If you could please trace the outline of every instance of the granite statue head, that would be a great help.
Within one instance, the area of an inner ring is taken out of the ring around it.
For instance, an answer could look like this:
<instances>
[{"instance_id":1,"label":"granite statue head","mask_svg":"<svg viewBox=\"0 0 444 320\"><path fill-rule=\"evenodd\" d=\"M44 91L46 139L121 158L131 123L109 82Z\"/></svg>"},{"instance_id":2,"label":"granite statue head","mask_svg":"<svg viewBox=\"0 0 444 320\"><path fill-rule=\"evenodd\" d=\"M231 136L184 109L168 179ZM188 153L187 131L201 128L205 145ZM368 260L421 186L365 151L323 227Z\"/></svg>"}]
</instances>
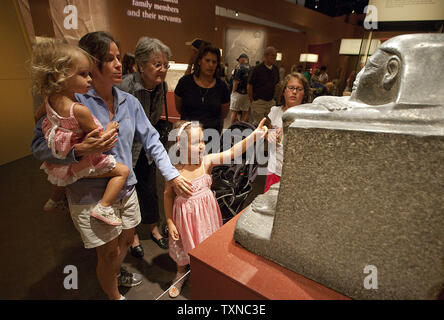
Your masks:
<instances>
[{"instance_id":1,"label":"granite statue head","mask_svg":"<svg viewBox=\"0 0 444 320\"><path fill-rule=\"evenodd\" d=\"M444 58L444 34L431 33L429 34L414 34L397 36L383 43L375 53L370 57L365 66L358 74L354 83L350 100L374 106L379 105L384 105L389 103L415 105L442 105L444 100L444 73L438 70L443 68Z\"/></svg>"}]
</instances>

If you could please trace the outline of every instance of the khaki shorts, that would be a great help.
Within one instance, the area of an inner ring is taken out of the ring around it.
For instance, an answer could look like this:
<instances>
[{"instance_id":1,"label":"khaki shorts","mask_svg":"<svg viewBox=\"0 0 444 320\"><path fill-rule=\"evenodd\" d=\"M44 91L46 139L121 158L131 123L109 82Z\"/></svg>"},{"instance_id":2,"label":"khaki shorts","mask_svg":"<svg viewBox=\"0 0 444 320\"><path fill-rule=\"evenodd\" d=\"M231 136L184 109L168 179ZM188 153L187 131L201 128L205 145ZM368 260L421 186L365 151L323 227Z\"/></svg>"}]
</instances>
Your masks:
<instances>
[{"instance_id":1,"label":"khaki shorts","mask_svg":"<svg viewBox=\"0 0 444 320\"><path fill-rule=\"evenodd\" d=\"M237 111L244 111L244 112L248 111L250 106L250 102L248 94L241 94L237 92L233 92L231 95L231 99L230 110Z\"/></svg>"},{"instance_id":2,"label":"khaki shorts","mask_svg":"<svg viewBox=\"0 0 444 320\"><path fill-rule=\"evenodd\" d=\"M122 219L122 225L118 226L111 226L95 218L90 218L90 213L96 204L81 205L77 204L72 204L68 198L71 217L75 226L81 235L85 248L95 248L103 245L115 239L121 234L122 230L126 230L134 228L141 222L141 215L137 195L135 189L129 196L117 201L113 205L117 215Z\"/></svg>"},{"instance_id":3,"label":"khaki shorts","mask_svg":"<svg viewBox=\"0 0 444 320\"><path fill-rule=\"evenodd\" d=\"M253 101L251 105L251 111L252 121L254 126L257 126L261 120L265 117L267 117L271 109L271 107L275 105L275 101L273 99L269 101L261 100L263 99L260 99Z\"/></svg>"}]
</instances>

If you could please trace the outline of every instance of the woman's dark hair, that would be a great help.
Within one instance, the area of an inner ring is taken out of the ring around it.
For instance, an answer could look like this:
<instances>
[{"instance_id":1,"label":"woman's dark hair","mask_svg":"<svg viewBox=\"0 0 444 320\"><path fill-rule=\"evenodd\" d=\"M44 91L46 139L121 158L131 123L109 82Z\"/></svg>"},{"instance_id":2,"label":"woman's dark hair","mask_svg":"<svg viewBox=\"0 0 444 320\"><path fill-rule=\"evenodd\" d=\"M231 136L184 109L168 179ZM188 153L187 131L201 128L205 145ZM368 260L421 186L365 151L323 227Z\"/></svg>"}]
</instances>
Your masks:
<instances>
[{"instance_id":1,"label":"woman's dark hair","mask_svg":"<svg viewBox=\"0 0 444 320\"><path fill-rule=\"evenodd\" d=\"M123 58L122 63L122 75L127 75L125 74L133 73L133 67L136 63L134 54L130 53L126 53Z\"/></svg>"},{"instance_id":2,"label":"woman's dark hair","mask_svg":"<svg viewBox=\"0 0 444 320\"><path fill-rule=\"evenodd\" d=\"M102 66L105 59L109 52L110 45L113 41L120 50L119 44L112 36L112 35L104 31L95 31L97 32L92 32L85 35L79 40L79 47L89 53L94 59L100 72L102 70Z\"/></svg>"},{"instance_id":3,"label":"woman's dark hair","mask_svg":"<svg viewBox=\"0 0 444 320\"><path fill-rule=\"evenodd\" d=\"M210 44L206 44L208 45L201 46L199 50L194 63L193 72L196 76L197 77L199 77L200 73L200 67L198 63L207 53L211 53L216 55L217 59L217 64L215 72L213 76L213 77L218 78L221 73L221 64L220 66L221 58L220 49Z\"/></svg>"}]
</instances>

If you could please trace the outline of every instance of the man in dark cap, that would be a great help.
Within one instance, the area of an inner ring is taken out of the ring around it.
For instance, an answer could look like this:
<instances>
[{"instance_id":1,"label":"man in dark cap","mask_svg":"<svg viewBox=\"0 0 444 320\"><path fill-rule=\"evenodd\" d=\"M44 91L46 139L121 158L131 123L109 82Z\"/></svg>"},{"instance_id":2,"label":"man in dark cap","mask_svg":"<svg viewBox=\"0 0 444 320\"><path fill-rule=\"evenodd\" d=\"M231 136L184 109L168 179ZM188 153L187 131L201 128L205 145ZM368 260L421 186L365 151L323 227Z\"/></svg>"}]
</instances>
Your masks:
<instances>
[{"instance_id":1,"label":"man in dark cap","mask_svg":"<svg viewBox=\"0 0 444 320\"><path fill-rule=\"evenodd\" d=\"M239 111L241 114L240 121L248 121L249 109L250 105L250 101L247 90L248 79L251 68L249 64L249 60L248 56L244 53L242 53L237 60L239 64L239 68L236 68L233 78L234 79L233 84L231 96L231 100L230 111L231 109L230 126L236 121L236 117Z\"/></svg>"},{"instance_id":2,"label":"man in dark cap","mask_svg":"<svg viewBox=\"0 0 444 320\"><path fill-rule=\"evenodd\" d=\"M190 46L190 57L187 70L186 69L185 75L191 74L195 59L200 48L205 45L210 44L210 43L199 38L196 38L193 40L185 43Z\"/></svg>"}]
</instances>

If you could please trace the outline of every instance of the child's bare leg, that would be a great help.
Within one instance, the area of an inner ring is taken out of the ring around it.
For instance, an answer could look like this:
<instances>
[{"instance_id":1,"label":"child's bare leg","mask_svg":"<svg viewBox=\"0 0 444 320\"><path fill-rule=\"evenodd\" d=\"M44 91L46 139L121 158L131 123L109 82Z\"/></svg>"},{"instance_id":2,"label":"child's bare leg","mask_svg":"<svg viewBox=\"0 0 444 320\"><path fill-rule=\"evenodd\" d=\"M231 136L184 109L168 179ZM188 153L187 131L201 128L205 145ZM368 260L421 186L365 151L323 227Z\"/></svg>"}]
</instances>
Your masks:
<instances>
[{"instance_id":1,"label":"child's bare leg","mask_svg":"<svg viewBox=\"0 0 444 320\"><path fill-rule=\"evenodd\" d=\"M107 207L111 206L118 195L124 186L129 174L129 170L128 167L120 163L116 163L116 165L114 169L107 173L102 175L96 175L91 177L96 178L106 178L111 177L108 183L103 196L101 202L100 202L102 206Z\"/></svg>"},{"instance_id":2,"label":"child's bare leg","mask_svg":"<svg viewBox=\"0 0 444 320\"><path fill-rule=\"evenodd\" d=\"M61 200L65 197L65 187L61 187L53 185L51 192L50 199L51 199L55 202L57 202Z\"/></svg>"},{"instance_id":3,"label":"child's bare leg","mask_svg":"<svg viewBox=\"0 0 444 320\"><path fill-rule=\"evenodd\" d=\"M170 288L169 293L170 297L174 298L178 296L180 293L183 285L186 279L186 277L185 276L182 280L181 278L186 274L186 264L185 266L181 266L177 265L177 271L174 281L173 279L173 283L174 285ZM180 281L176 283L179 279L181 279Z\"/></svg>"},{"instance_id":4,"label":"child's bare leg","mask_svg":"<svg viewBox=\"0 0 444 320\"><path fill-rule=\"evenodd\" d=\"M43 207L43 211L52 212L65 213L69 210L68 209L66 201L64 201L65 195L65 187L61 187L53 185L51 190L51 194L49 199L45 204Z\"/></svg>"},{"instance_id":5,"label":"child's bare leg","mask_svg":"<svg viewBox=\"0 0 444 320\"><path fill-rule=\"evenodd\" d=\"M237 113L236 111L232 110L231 109L230 120L230 125L231 125L236 121Z\"/></svg>"},{"instance_id":6,"label":"child's bare leg","mask_svg":"<svg viewBox=\"0 0 444 320\"><path fill-rule=\"evenodd\" d=\"M249 111L243 111L241 117L241 121L246 122L248 122Z\"/></svg>"},{"instance_id":7,"label":"child's bare leg","mask_svg":"<svg viewBox=\"0 0 444 320\"><path fill-rule=\"evenodd\" d=\"M186 272L186 264L185 266L181 266L177 265L176 281L182 277Z\"/></svg>"}]
</instances>

